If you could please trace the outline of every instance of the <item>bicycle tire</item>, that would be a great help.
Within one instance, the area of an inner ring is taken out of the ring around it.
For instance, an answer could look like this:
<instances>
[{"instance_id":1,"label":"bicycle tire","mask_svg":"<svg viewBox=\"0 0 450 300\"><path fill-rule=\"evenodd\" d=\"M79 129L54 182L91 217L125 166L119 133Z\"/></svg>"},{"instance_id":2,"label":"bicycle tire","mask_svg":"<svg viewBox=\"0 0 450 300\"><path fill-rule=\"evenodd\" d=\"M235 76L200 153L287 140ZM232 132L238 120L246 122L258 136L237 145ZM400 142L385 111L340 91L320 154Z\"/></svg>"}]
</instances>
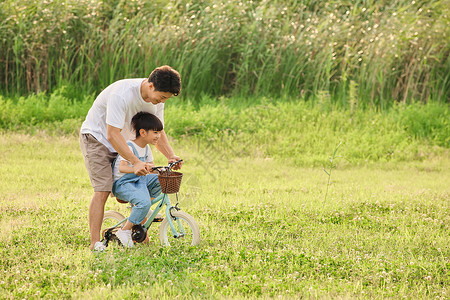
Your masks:
<instances>
[{"instance_id":1,"label":"bicycle tire","mask_svg":"<svg viewBox=\"0 0 450 300\"><path fill-rule=\"evenodd\" d=\"M200 244L200 232L199 227L195 220L192 216L185 212L179 211L175 211L171 214L177 219L179 219L183 226L186 231L186 235L181 238L174 238L167 218L164 219L160 226L159 231L159 235L160 241L163 246L174 246L178 244L189 246L194 246ZM177 221L172 219L174 225L178 231L178 226Z\"/></svg>"},{"instance_id":2,"label":"bicycle tire","mask_svg":"<svg viewBox=\"0 0 450 300\"><path fill-rule=\"evenodd\" d=\"M120 213L115 211L110 210L105 212L104 213L104 214L102 222L101 234L102 238L104 238L104 234L106 230L112 226L113 226L124 219L126 218L121 214ZM117 230L119 229L118 227Z\"/></svg>"}]
</instances>

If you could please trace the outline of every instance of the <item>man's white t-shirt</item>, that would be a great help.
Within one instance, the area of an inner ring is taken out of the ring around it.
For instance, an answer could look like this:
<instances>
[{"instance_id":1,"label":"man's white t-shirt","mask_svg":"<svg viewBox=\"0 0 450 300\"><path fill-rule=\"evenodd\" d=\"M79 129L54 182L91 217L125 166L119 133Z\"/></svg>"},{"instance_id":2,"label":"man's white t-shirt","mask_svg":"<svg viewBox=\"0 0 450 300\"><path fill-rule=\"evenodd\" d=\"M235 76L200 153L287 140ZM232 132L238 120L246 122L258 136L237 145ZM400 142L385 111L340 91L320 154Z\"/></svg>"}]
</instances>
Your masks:
<instances>
[{"instance_id":1,"label":"man's white t-shirt","mask_svg":"<svg viewBox=\"0 0 450 300\"><path fill-rule=\"evenodd\" d=\"M151 150L149 146L150 145L147 145L143 148L139 146L135 143L132 141L128 141L133 144L136 149L138 153L138 157L142 157L145 156L146 148L147 150L147 158L146 162L153 162L153 158ZM119 171L119 168L120 162L124 160L128 162L128 166L132 167L132 164L123 158L122 156L118 155L115 162L113 170L114 181L118 180L119 179L126 174ZM134 153L132 147L128 145L128 146L133 153Z\"/></svg>"},{"instance_id":2,"label":"man's white t-shirt","mask_svg":"<svg viewBox=\"0 0 450 300\"><path fill-rule=\"evenodd\" d=\"M92 134L97 140L103 144L112 152L117 152L110 143L107 138L107 124L118 128L122 129L121 133L126 140L130 140L136 137L131 125L131 119L137 112L144 111L156 115L164 125L164 103L153 104L144 101L141 95L140 88L143 81L149 79L145 78L139 78L137 79L126 79L115 82L103 90L97 97L87 115L81 127L81 134Z\"/></svg>"}]
</instances>

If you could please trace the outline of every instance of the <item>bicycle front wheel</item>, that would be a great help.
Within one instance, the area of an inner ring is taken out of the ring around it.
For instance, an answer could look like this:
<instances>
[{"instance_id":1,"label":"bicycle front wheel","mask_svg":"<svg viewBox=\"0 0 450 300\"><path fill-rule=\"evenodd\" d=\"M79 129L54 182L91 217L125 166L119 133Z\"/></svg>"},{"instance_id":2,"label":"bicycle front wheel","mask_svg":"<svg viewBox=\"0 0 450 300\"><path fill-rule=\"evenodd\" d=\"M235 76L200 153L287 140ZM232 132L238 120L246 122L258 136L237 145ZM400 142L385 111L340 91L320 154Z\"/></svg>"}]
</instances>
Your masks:
<instances>
[{"instance_id":1,"label":"bicycle front wheel","mask_svg":"<svg viewBox=\"0 0 450 300\"><path fill-rule=\"evenodd\" d=\"M175 219L171 219L177 233L177 236L174 237L174 235L168 220L168 217L164 219L160 226L159 235L160 241L163 246L174 246L178 245L183 246L194 246L200 244L200 232L199 227L195 220L192 216L185 212L179 211L175 211L171 213Z\"/></svg>"}]
</instances>

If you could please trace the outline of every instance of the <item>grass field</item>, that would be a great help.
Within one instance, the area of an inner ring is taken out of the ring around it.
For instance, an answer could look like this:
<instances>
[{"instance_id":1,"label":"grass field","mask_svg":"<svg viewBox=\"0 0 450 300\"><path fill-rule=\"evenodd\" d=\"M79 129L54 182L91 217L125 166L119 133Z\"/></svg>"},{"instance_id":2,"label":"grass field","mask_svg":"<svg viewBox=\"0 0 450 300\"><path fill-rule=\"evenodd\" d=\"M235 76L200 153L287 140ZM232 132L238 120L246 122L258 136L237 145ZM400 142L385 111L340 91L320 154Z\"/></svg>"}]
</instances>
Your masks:
<instances>
[{"instance_id":1,"label":"grass field","mask_svg":"<svg viewBox=\"0 0 450 300\"><path fill-rule=\"evenodd\" d=\"M174 146L186 161L181 196L181 207L196 218L202 231L202 244L194 248L161 248L155 230L151 235L151 243L127 251L113 244L105 253L93 254L88 249L89 239L87 214L92 190L81 157L76 136L51 137L38 134L32 136L8 132L0 134L0 227L0 298L100 298L105 299L182 298L297 298L301 296L333 298L363 297L376 298L448 298L450 293L449 206L450 161L448 153L419 160L403 162L385 162L356 167L347 163L340 165L340 158L332 174L328 195L325 199L328 177L320 167L300 168L273 158L242 156L224 156L219 152L211 151L204 155L210 144L190 138L173 141ZM106 207L127 214L126 206L109 199ZM164 163L161 155L157 153L157 161Z\"/></svg>"}]
</instances>

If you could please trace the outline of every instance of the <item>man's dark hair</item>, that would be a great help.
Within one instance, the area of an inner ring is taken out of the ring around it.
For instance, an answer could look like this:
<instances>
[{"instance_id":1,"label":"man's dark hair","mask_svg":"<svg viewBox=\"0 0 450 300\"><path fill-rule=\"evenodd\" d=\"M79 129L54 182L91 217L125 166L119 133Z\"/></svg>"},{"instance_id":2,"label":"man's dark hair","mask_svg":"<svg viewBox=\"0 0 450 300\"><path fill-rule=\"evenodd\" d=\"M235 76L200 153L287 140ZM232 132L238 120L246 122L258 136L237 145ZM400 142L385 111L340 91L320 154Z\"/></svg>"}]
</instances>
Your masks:
<instances>
[{"instance_id":1,"label":"man's dark hair","mask_svg":"<svg viewBox=\"0 0 450 300\"><path fill-rule=\"evenodd\" d=\"M156 68L149 76L148 82L152 82L155 88L155 91L166 92L171 92L174 96L178 96L181 90L181 78L179 73L168 65L167 65Z\"/></svg>"},{"instance_id":2,"label":"man's dark hair","mask_svg":"<svg viewBox=\"0 0 450 300\"><path fill-rule=\"evenodd\" d=\"M163 130L163 125L159 118L154 115L147 112L139 112L135 115L134 115L131 122L132 126L136 133L136 137L137 139L140 135L140 129L143 129L147 131L150 130L159 131Z\"/></svg>"}]
</instances>

